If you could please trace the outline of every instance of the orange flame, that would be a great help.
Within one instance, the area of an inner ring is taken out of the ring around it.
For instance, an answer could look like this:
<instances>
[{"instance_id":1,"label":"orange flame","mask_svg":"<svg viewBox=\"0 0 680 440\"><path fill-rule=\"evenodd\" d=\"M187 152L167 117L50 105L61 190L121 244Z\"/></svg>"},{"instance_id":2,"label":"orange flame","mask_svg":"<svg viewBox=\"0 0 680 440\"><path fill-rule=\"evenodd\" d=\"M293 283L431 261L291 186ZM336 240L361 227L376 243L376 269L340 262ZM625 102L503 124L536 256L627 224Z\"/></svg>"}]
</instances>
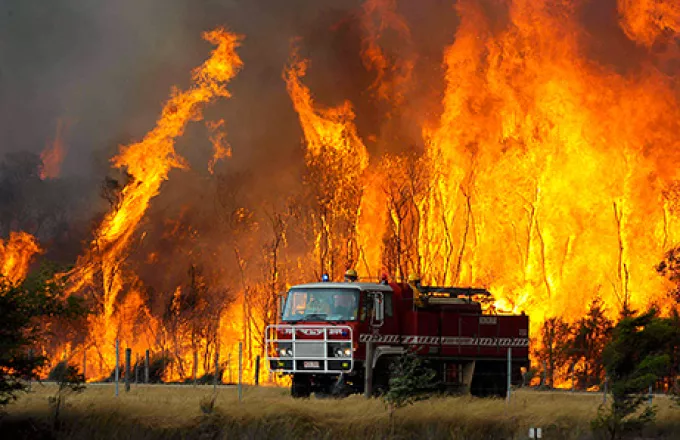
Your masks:
<instances>
[{"instance_id":1,"label":"orange flame","mask_svg":"<svg viewBox=\"0 0 680 440\"><path fill-rule=\"evenodd\" d=\"M226 133L224 130L224 120L221 119L217 121L207 121L206 125L211 132L210 139L214 150L212 159L209 162L208 167L210 174L214 174L214 167L217 161L231 156L231 149L226 140Z\"/></svg>"},{"instance_id":2,"label":"orange flame","mask_svg":"<svg viewBox=\"0 0 680 440\"><path fill-rule=\"evenodd\" d=\"M659 75L629 79L586 63L579 55L574 12L566 7L562 16L550 14L546 2L516 0L510 6L511 27L500 35L492 35L480 8L473 2L461 2L457 7L462 20L453 45L446 50L447 81L443 114L433 130L425 130L429 155L436 165L426 217L441 219L453 233L454 265L445 266L443 256L427 246L421 250L434 265L430 276L461 284L488 284L506 308L531 312L535 331L544 317L557 315L577 318L594 295L601 295L614 313L627 300L632 307L641 307L663 294L661 283L653 268L666 246L680 238L670 225L660 190L679 175L662 163L669 159L676 164L680 157L669 158L664 149L649 149L643 145L665 145L669 152L678 148L678 138L672 134L672 120L680 114L677 102L665 98L670 94ZM426 234L430 243L443 234L439 224L433 222ZM669 126L668 132L652 127Z\"/></svg>"},{"instance_id":3,"label":"orange flame","mask_svg":"<svg viewBox=\"0 0 680 440\"><path fill-rule=\"evenodd\" d=\"M292 57L292 62L285 74L288 92L292 100L299 117L307 144L307 156L317 156L334 153L342 156L356 166L358 174L368 165L368 154L362 141L357 134L353 121L355 116L351 104L347 101L337 107L322 109L316 109L309 89L302 84L301 80L306 74L309 62L305 60L298 60L295 52Z\"/></svg>"},{"instance_id":4,"label":"orange flame","mask_svg":"<svg viewBox=\"0 0 680 440\"><path fill-rule=\"evenodd\" d=\"M665 34L671 37L680 35L680 3L673 0L618 0L618 9L621 15L621 21L622 27L628 37L641 44L647 46L651 46L661 37Z\"/></svg>"},{"instance_id":5,"label":"orange flame","mask_svg":"<svg viewBox=\"0 0 680 440\"><path fill-rule=\"evenodd\" d=\"M59 177L62 163L66 153L66 147L64 141L64 133L68 128L69 124L60 119L57 124L57 128L54 140L39 154L43 164L40 174L41 180L52 179Z\"/></svg>"},{"instance_id":6,"label":"orange flame","mask_svg":"<svg viewBox=\"0 0 680 440\"><path fill-rule=\"evenodd\" d=\"M298 114L306 142L306 160L310 169L316 171L313 178L316 189L315 197L321 212L315 228L316 242L314 248L315 260L320 262L320 272L330 273L332 277L337 276L343 265L354 265L358 258L358 252L354 243L356 232L352 226L347 229L345 225L354 225L358 216L361 197L360 179L369 162L368 153L364 144L358 135L353 121L354 115L351 104L347 101L336 107L320 109L315 107L310 90L300 82L305 75L308 65L307 61L297 59L297 55L294 51L291 64L284 74L289 95Z\"/></svg>"},{"instance_id":7,"label":"orange flame","mask_svg":"<svg viewBox=\"0 0 680 440\"><path fill-rule=\"evenodd\" d=\"M122 190L118 206L106 215L96 234L88 252L78 260L76 267L68 274L71 294L93 284L96 273L101 270L103 295L102 303L103 313L95 318L93 324L96 328L91 336L101 344L110 344L121 331L122 319L112 320L116 307L116 302L125 285L134 281L125 279L124 264L135 232L149 206L150 200L158 194L162 183L168 178L168 173L174 168L187 168L186 162L174 151L175 139L182 135L189 121L201 120L201 107L217 98L230 96L225 84L231 80L242 66L242 62L235 51L240 38L221 29L204 33L204 38L217 46L207 61L192 73L193 85L186 91L173 90L170 100L166 103L154 129L149 132L142 141L122 148L119 155L112 160L115 166L126 170L131 180ZM111 360L109 355L105 363L111 367ZM128 301L132 301L133 295L127 294Z\"/></svg>"},{"instance_id":8,"label":"orange flame","mask_svg":"<svg viewBox=\"0 0 680 440\"><path fill-rule=\"evenodd\" d=\"M29 265L33 256L42 252L35 238L30 234L23 232L11 232L9 238L6 242L0 239L0 276L5 277L10 283L15 284L21 283L25 278L28 273Z\"/></svg>"},{"instance_id":9,"label":"orange flame","mask_svg":"<svg viewBox=\"0 0 680 440\"><path fill-rule=\"evenodd\" d=\"M517 0L508 2L508 24L503 30L487 16L487 11L475 1L459 1L456 7L460 20L453 44L444 51L445 85L441 116L423 126L424 154L414 165L423 173L411 179L420 185L416 192L401 184L408 162L388 156L376 157L376 167L354 166L354 172L361 171L360 212L357 228L367 270L374 274L395 249L407 257L396 270L421 272L426 283L488 286L498 299L495 309L531 313L534 335L546 316L562 316L571 321L580 318L593 297L601 296L612 316L624 307L641 308L653 302L664 302L665 287L653 268L666 250L680 240L679 213L670 194L677 187L680 139L676 136L680 110L672 84L658 70L648 69L642 74L629 76L584 58L576 2ZM349 102L327 113L314 111L309 90L299 83L308 63L296 62L287 72L288 89L306 137L308 160L338 149L361 158L366 154L361 139L355 136ZM619 1L625 33L638 43L649 46L663 34L676 35L680 28L677 2L633 2ZM363 59L377 73L377 90L391 90L389 72L399 67L380 46L380 33L389 26L408 36L391 0L375 0L365 3L368 36ZM338 166L326 168L338 180L353 178ZM354 136L349 143L337 134L345 130ZM395 106L404 102L392 97Z\"/></svg>"}]
</instances>

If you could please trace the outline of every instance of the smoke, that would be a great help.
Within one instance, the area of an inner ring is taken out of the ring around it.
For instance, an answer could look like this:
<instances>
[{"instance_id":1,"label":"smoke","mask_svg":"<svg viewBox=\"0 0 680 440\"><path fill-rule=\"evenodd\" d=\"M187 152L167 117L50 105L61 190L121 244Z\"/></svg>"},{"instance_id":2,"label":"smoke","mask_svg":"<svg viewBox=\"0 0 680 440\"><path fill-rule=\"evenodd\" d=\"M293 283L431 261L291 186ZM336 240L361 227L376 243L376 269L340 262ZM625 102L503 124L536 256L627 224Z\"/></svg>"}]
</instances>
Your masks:
<instances>
[{"instance_id":1,"label":"smoke","mask_svg":"<svg viewBox=\"0 0 680 440\"><path fill-rule=\"evenodd\" d=\"M368 70L361 56L367 34L362 1L244 0L163 0L100 2L85 0L64 0L57 2L29 2L22 0L6 0L0 4L0 160L7 152L41 153L49 139L53 139L60 119L72 122L64 140L68 150L62 166L62 180L74 179L69 190L60 192L74 218L95 218L108 208L99 198L100 183L106 174L123 181L125 176L111 169L109 161L120 146L140 139L153 124L173 85L187 86L191 69L201 63L210 48L201 38L201 32L221 25L245 37L240 51L245 67L229 87L234 98L212 105L205 113L206 121L225 120L226 138L234 154L216 164L217 175L237 175L243 203L266 205L278 203L299 188L304 167L301 130L281 76L293 43L299 46L301 56L312 60L306 82L319 103L334 106L348 99L355 106L357 129L372 156L422 147L421 127L440 113L443 84L442 50L453 41L459 18L453 1L397 2L396 13L403 17L411 33L402 36L388 28L381 33L380 42L390 61L413 60L413 76L404 91L403 106L395 110L391 103L376 99L371 88L376 72ZM582 30L582 48L593 62L635 75L644 61L671 74L677 65L658 55L664 47L645 48L628 38L620 26L616 0L575 2ZM192 124L178 144L178 151L189 160L191 171L174 171L153 206L159 215L196 203L195 191L209 192L201 202L214 205L217 178L210 179L206 167L212 153L205 124ZM492 33L502 32L510 22L506 1L486 0L478 2ZM40 204L48 185L35 185L20 196ZM21 225L3 223L2 234ZM557 2L554 13L560 13L563 2Z\"/></svg>"}]
</instances>

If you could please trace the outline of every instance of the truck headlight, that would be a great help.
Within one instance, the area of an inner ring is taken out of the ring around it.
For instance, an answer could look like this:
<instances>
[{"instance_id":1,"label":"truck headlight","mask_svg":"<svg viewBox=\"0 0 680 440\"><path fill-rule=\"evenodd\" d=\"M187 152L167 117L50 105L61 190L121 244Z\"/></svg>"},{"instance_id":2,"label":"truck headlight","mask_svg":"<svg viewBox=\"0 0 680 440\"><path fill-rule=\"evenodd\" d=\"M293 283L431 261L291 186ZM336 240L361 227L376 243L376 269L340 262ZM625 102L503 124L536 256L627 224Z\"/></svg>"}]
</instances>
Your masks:
<instances>
[{"instance_id":1,"label":"truck headlight","mask_svg":"<svg viewBox=\"0 0 680 440\"><path fill-rule=\"evenodd\" d=\"M351 348L346 346L336 346L332 352L334 357L346 358L351 356Z\"/></svg>"},{"instance_id":2,"label":"truck headlight","mask_svg":"<svg viewBox=\"0 0 680 440\"><path fill-rule=\"evenodd\" d=\"M276 348L276 354L280 357L291 357L293 356L292 343L288 342L278 342L275 348Z\"/></svg>"}]
</instances>

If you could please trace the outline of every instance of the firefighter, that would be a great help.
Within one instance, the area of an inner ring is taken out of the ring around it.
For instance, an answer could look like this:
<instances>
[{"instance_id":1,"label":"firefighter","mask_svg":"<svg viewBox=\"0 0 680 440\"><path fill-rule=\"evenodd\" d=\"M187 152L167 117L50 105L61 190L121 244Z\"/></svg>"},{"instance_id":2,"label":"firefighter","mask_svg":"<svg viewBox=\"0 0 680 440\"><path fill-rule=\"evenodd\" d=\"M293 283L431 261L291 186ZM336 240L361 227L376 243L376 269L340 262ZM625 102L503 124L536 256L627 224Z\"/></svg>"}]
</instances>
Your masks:
<instances>
[{"instance_id":1,"label":"firefighter","mask_svg":"<svg viewBox=\"0 0 680 440\"><path fill-rule=\"evenodd\" d=\"M345 282L356 282L358 279L358 275L355 269L348 269L345 273L344 278Z\"/></svg>"},{"instance_id":2,"label":"firefighter","mask_svg":"<svg viewBox=\"0 0 680 440\"><path fill-rule=\"evenodd\" d=\"M342 315L342 319L356 319L355 315L357 310L356 303L356 299L354 294L340 294L334 296L334 314Z\"/></svg>"},{"instance_id":3,"label":"firefighter","mask_svg":"<svg viewBox=\"0 0 680 440\"><path fill-rule=\"evenodd\" d=\"M318 296L313 296L309 301L306 312L309 314L323 314L328 315L331 311L331 307L328 300L322 298Z\"/></svg>"},{"instance_id":4,"label":"firefighter","mask_svg":"<svg viewBox=\"0 0 680 440\"><path fill-rule=\"evenodd\" d=\"M419 289L421 280L420 281L420 276L414 273L410 273L408 277L408 283L411 288L413 292L414 297L414 301L416 305L420 307L424 305L423 301L422 294Z\"/></svg>"}]
</instances>

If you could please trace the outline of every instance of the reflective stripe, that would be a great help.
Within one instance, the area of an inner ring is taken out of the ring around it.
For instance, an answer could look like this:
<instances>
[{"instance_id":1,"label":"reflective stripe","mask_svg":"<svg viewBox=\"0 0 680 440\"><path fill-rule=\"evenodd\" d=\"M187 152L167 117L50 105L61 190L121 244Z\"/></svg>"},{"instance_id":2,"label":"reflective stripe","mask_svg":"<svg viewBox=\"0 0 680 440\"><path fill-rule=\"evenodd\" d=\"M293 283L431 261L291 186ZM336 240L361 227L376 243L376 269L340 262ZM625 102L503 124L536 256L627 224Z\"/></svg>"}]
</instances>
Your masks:
<instances>
[{"instance_id":1,"label":"reflective stripe","mask_svg":"<svg viewBox=\"0 0 680 440\"><path fill-rule=\"evenodd\" d=\"M407 335L403 336L395 335L381 335L361 334L359 340L361 342L398 343L410 345L439 345L462 346L485 346L492 347L496 346L505 347L529 347L529 338L508 338L484 337L480 338L470 337L456 337L454 336L448 337Z\"/></svg>"}]
</instances>

